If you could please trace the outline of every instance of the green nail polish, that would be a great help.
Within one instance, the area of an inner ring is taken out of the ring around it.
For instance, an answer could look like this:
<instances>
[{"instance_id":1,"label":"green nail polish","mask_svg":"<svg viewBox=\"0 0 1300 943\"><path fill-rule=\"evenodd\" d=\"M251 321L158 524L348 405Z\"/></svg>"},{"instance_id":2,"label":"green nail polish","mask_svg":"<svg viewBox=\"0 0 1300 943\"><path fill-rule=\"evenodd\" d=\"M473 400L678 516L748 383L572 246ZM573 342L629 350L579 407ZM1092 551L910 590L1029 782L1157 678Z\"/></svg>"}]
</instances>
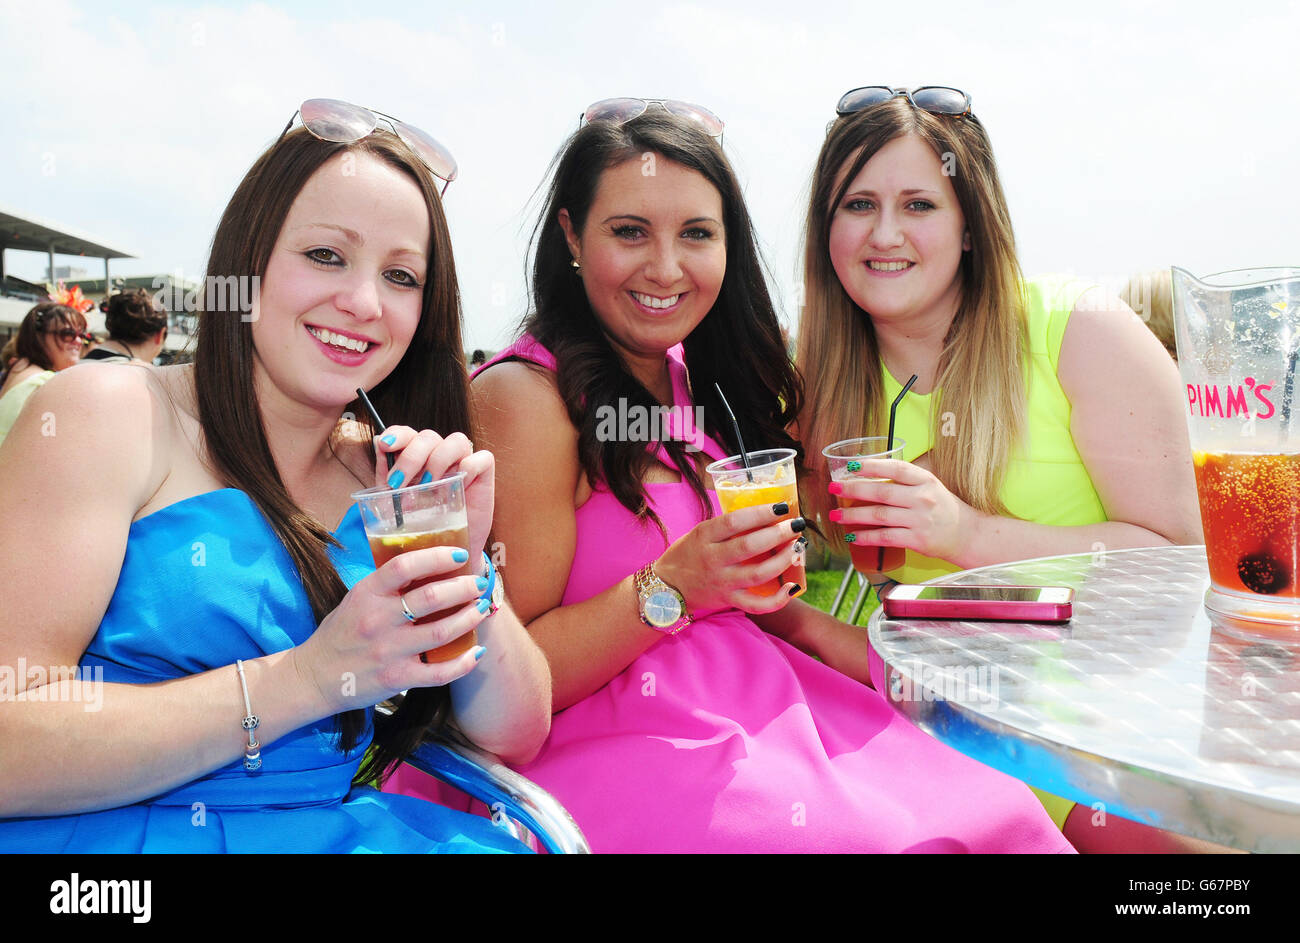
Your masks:
<instances>
[{"instance_id":1,"label":"green nail polish","mask_svg":"<svg viewBox=\"0 0 1300 943\"><path fill-rule=\"evenodd\" d=\"M856 533L849 533L844 536L845 543L852 543L856 541Z\"/></svg>"},{"instance_id":2,"label":"green nail polish","mask_svg":"<svg viewBox=\"0 0 1300 943\"><path fill-rule=\"evenodd\" d=\"M848 472L858 472L861 468L861 461L852 460L846 463L846 468Z\"/></svg>"}]
</instances>

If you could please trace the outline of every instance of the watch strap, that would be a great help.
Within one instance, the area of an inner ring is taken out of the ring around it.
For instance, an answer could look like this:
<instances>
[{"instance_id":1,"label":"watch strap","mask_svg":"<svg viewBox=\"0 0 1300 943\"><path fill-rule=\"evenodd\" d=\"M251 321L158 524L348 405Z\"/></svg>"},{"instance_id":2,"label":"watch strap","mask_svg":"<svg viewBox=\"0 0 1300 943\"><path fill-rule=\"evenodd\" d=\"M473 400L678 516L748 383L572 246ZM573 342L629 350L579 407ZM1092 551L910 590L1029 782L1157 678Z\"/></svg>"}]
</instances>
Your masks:
<instances>
[{"instance_id":1,"label":"watch strap","mask_svg":"<svg viewBox=\"0 0 1300 943\"><path fill-rule=\"evenodd\" d=\"M653 569L653 563L648 563L634 573L634 588L638 596L638 613L643 623L665 634L675 635L691 624L693 620L687 610L684 596L678 589L660 578ZM661 588L669 591L676 595L681 605L681 614L678 620L670 626L662 627L655 625L645 618L644 605L652 593Z\"/></svg>"}]
</instances>

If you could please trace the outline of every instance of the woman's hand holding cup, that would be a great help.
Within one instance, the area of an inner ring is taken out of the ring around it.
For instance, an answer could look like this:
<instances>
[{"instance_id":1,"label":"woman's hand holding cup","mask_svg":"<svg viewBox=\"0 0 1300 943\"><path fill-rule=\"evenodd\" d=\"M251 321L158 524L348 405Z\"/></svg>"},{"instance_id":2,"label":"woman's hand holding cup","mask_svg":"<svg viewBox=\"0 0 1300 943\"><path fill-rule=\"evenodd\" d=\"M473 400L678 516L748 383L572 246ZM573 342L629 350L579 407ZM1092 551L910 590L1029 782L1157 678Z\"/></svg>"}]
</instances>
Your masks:
<instances>
[{"instance_id":1,"label":"woman's hand holding cup","mask_svg":"<svg viewBox=\"0 0 1300 943\"><path fill-rule=\"evenodd\" d=\"M486 615L478 604L481 591L474 576L451 576L465 566L467 556L461 548L439 547L399 553L358 582L304 643L290 653L300 676L315 687L327 708L324 715L368 707L409 688L445 685L469 673L477 663L475 650L468 650L447 661L424 663L420 653L451 643L471 632ZM410 589L410 584L430 581Z\"/></svg>"},{"instance_id":2,"label":"woman's hand holding cup","mask_svg":"<svg viewBox=\"0 0 1300 943\"><path fill-rule=\"evenodd\" d=\"M685 599L687 612L694 618L732 606L752 614L779 610L789 602L796 583L782 583L782 591L769 595L754 592L755 588L779 579L784 571L798 561L802 549L799 542L805 523L802 518L781 519L789 510L784 503L746 508L706 520L671 545L656 562L654 568L659 578L678 590Z\"/></svg>"},{"instance_id":3,"label":"woman's hand holding cup","mask_svg":"<svg viewBox=\"0 0 1300 943\"><path fill-rule=\"evenodd\" d=\"M439 480L457 472L465 473L465 500L469 533L469 549L474 568L479 569L481 556L491 529L494 506L494 456L488 451L474 451L471 441L462 433L456 432L444 438L431 430L416 431L408 426L388 426L376 440L376 486L399 488ZM388 469L386 455L397 455L392 470Z\"/></svg>"}]
</instances>

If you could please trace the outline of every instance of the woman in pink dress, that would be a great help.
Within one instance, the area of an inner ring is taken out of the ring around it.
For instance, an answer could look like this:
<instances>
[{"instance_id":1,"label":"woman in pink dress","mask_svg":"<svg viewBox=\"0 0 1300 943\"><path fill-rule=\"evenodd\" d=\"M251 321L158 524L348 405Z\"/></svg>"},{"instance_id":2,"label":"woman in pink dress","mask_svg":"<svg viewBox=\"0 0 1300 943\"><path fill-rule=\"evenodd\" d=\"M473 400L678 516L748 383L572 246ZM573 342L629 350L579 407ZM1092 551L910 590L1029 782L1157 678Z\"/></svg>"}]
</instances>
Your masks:
<instances>
[{"instance_id":1,"label":"woman in pink dress","mask_svg":"<svg viewBox=\"0 0 1300 943\"><path fill-rule=\"evenodd\" d=\"M786 431L802 403L801 381L785 353L738 182L716 138L722 122L691 106L624 99L593 110L560 156L536 235L532 311L521 339L480 370L473 384L479 440L499 456L494 536L510 600L551 663L554 727L539 757L519 770L552 792L571 811L597 852L1067 852L1072 850L1025 786L955 752L914 729L869 686L866 634L792 598L794 583L770 597L751 589L778 576L801 550L802 519L782 520L786 507L765 505L721 515L703 465L739 450L713 384L719 383L738 416L749 449L797 446Z\"/></svg>"}]
</instances>

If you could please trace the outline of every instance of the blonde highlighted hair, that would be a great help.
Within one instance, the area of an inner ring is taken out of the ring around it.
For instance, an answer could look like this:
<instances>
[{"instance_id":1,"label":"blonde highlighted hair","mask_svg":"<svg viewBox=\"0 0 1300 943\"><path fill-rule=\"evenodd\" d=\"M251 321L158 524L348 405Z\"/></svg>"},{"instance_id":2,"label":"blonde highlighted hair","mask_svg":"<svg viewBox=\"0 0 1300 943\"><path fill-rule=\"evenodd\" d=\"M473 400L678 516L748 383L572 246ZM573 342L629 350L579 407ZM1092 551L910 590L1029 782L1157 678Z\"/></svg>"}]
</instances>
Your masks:
<instances>
[{"instance_id":1,"label":"blonde highlighted hair","mask_svg":"<svg viewBox=\"0 0 1300 943\"><path fill-rule=\"evenodd\" d=\"M913 135L931 147L949 173L973 248L963 254L959 270L961 296L938 363L930 461L934 472L953 493L979 511L1006 515L1000 492L1010 458L1025 425L1027 391L1022 356L1027 336L1022 280L1009 213L986 132L974 117L939 116L915 109L903 98L897 97L832 122L818 158L804 234L805 290L796 361L805 378L806 397L797 428L817 485L808 489L807 509L825 516L829 504L822 448L837 440L887 432L888 416L882 363L870 313L859 307L841 285L830 259L829 238L833 215L862 167L885 145L902 136ZM941 424L955 430L955 435L941 435ZM951 412L953 423L941 421Z\"/></svg>"}]
</instances>

